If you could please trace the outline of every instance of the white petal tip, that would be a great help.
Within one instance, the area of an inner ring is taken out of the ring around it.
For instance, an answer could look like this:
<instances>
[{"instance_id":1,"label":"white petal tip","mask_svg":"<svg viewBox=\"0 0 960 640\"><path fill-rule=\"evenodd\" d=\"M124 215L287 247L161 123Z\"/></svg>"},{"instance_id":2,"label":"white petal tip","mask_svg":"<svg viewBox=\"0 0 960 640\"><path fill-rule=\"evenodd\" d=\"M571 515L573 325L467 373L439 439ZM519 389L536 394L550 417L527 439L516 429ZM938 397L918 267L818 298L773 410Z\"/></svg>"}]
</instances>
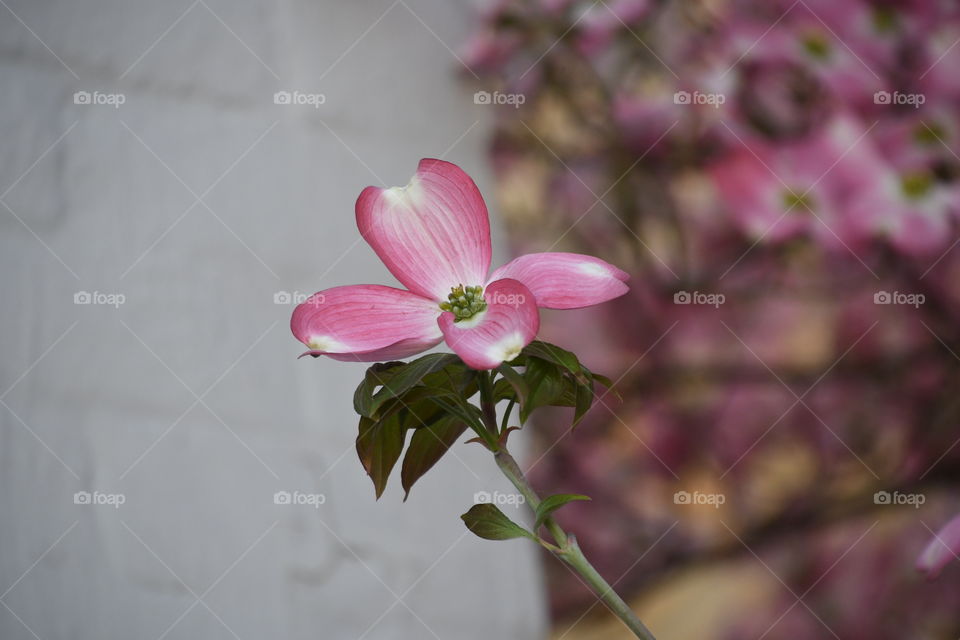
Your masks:
<instances>
[{"instance_id":1,"label":"white petal tip","mask_svg":"<svg viewBox=\"0 0 960 640\"><path fill-rule=\"evenodd\" d=\"M489 348L488 354L491 359L503 362L508 362L514 360L521 352L525 345L524 336L519 333L513 333L503 339Z\"/></svg>"},{"instance_id":2,"label":"white petal tip","mask_svg":"<svg viewBox=\"0 0 960 640\"><path fill-rule=\"evenodd\" d=\"M422 200L423 191L418 178L415 174L408 184L402 187L392 187L384 190L384 196L390 203L395 205L399 204L409 207L413 207L419 204Z\"/></svg>"},{"instance_id":3,"label":"white petal tip","mask_svg":"<svg viewBox=\"0 0 960 640\"><path fill-rule=\"evenodd\" d=\"M350 350L347 346L328 336L311 336L310 340L305 344L312 350L316 351L331 352L335 353L340 352L346 352Z\"/></svg>"}]
</instances>

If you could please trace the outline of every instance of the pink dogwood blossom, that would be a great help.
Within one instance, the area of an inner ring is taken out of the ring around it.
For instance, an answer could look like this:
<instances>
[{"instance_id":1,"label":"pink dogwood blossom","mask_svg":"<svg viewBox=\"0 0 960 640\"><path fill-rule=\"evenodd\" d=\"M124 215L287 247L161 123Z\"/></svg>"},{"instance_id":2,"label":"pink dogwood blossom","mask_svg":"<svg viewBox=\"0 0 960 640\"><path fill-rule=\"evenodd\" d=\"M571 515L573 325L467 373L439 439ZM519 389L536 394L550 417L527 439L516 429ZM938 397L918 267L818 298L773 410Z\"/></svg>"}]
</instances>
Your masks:
<instances>
[{"instance_id":1,"label":"pink dogwood blossom","mask_svg":"<svg viewBox=\"0 0 960 640\"><path fill-rule=\"evenodd\" d=\"M826 247L854 247L874 233L877 213L860 204L874 201L878 178L877 166L881 164L876 152L865 138L866 127L852 118L838 117L814 137L783 145L756 144L737 150L711 167L711 175L719 192L730 208L735 220L747 234L771 242L778 242L803 234L811 235ZM854 210L864 215L851 215Z\"/></svg>"},{"instance_id":2,"label":"pink dogwood blossom","mask_svg":"<svg viewBox=\"0 0 960 640\"><path fill-rule=\"evenodd\" d=\"M427 350L443 341L470 366L476 369L491 369L516 357L539 331L539 308L570 309L595 305L620 296L628 290L626 273L602 260L590 256L568 253L537 253L521 256L489 274L491 247L488 213L484 200L472 179L456 165L441 160L423 159L408 186L388 188L366 187L356 202L356 219L360 233L406 290L378 285L340 286L318 292L294 309L290 326L295 337L310 348L304 355L325 355L338 360L371 362L402 358Z\"/></svg>"},{"instance_id":3,"label":"pink dogwood blossom","mask_svg":"<svg viewBox=\"0 0 960 640\"><path fill-rule=\"evenodd\" d=\"M926 574L929 579L933 579L937 577L945 566L953 560L958 559L960 552L960 514L948 522L930 541L918 559L916 565L917 570Z\"/></svg>"}]
</instances>

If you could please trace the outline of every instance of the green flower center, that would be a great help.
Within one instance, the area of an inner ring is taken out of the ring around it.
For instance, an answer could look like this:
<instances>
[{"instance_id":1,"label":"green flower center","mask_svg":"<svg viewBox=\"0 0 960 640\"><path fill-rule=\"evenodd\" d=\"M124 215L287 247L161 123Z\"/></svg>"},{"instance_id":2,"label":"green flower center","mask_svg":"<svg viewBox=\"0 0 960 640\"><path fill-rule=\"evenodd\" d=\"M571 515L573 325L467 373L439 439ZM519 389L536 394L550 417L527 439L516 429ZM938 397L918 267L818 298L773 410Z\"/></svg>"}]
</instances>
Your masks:
<instances>
[{"instance_id":1,"label":"green flower center","mask_svg":"<svg viewBox=\"0 0 960 640\"><path fill-rule=\"evenodd\" d=\"M455 315L455 322L468 319L483 311L487 308L487 304L483 297L483 286L469 286L465 287L462 284L451 288L451 292L448 296L448 301L439 304L441 310L450 312Z\"/></svg>"},{"instance_id":2,"label":"green flower center","mask_svg":"<svg viewBox=\"0 0 960 640\"><path fill-rule=\"evenodd\" d=\"M831 52L830 44L826 37L821 32L810 32L802 41L802 45L808 54L817 59L824 60L830 56Z\"/></svg>"},{"instance_id":3,"label":"green flower center","mask_svg":"<svg viewBox=\"0 0 960 640\"><path fill-rule=\"evenodd\" d=\"M930 191L933 186L933 177L927 172L912 172L901 177L901 189L906 196L911 199L918 199L923 197Z\"/></svg>"},{"instance_id":4,"label":"green flower center","mask_svg":"<svg viewBox=\"0 0 960 640\"><path fill-rule=\"evenodd\" d=\"M921 144L929 146L936 144L948 136L943 126L935 122L928 124L922 123L915 128L913 132L914 140Z\"/></svg>"},{"instance_id":5,"label":"green flower center","mask_svg":"<svg viewBox=\"0 0 960 640\"><path fill-rule=\"evenodd\" d=\"M790 210L798 209L800 213L812 211L813 205L811 198L806 194L793 189L786 189L782 195L783 206Z\"/></svg>"},{"instance_id":6,"label":"green flower center","mask_svg":"<svg viewBox=\"0 0 960 640\"><path fill-rule=\"evenodd\" d=\"M879 33L888 33L892 31L896 28L898 21L897 13L894 9L888 6L878 6L873 8L872 13L872 20L875 30Z\"/></svg>"}]
</instances>

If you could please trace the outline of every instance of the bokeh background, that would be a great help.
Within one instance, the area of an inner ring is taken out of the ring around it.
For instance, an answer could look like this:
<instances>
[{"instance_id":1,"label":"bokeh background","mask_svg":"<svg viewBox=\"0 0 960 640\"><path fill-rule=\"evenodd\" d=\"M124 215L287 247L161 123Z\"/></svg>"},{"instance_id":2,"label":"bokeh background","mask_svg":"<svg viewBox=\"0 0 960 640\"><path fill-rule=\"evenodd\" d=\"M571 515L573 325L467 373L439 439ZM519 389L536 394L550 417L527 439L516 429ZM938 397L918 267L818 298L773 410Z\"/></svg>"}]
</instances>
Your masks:
<instances>
[{"instance_id":1,"label":"bokeh background","mask_svg":"<svg viewBox=\"0 0 960 640\"><path fill-rule=\"evenodd\" d=\"M543 491L582 491L595 497L559 513L604 574L630 593L654 630L669 638L956 638L960 633L960 573L953 567L929 584L912 567L923 546L960 507L957 386L960 253L957 234L960 104L960 8L955 2L860 0L603 1L493 2L466 49L469 68L482 70L500 110L491 148L498 198L515 252L554 249L600 254L633 273L631 293L585 314L551 316L543 333L615 379L622 401L608 394L574 434L559 415L538 420L536 447L527 466ZM554 563L545 563L558 638L625 637L572 576Z\"/></svg>"},{"instance_id":2,"label":"bokeh background","mask_svg":"<svg viewBox=\"0 0 960 640\"><path fill-rule=\"evenodd\" d=\"M395 483L378 503L352 449L357 426L349 398L364 366L304 359L286 324L295 303L319 289L341 284L394 282L355 230L352 204L364 185L405 185L421 156L445 157L474 175L494 217L498 263L522 252L560 250L595 254L631 272L631 293L603 307L544 315L543 335L617 381L573 434L565 411L543 414L524 430L522 459L539 491L591 494L558 514L602 572L664 640L960 638L960 565L929 582L914 570L915 559L936 531L959 510L960 229L960 7L945 1L714 0L282 1L0 0L0 131L0 349L0 639L57 638L626 638L624 629L563 567L522 541L491 543L467 535L458 517L480 492L508 491L480 447L459 446L419 483L405 504Z\"/></svg>"}]
</instances>

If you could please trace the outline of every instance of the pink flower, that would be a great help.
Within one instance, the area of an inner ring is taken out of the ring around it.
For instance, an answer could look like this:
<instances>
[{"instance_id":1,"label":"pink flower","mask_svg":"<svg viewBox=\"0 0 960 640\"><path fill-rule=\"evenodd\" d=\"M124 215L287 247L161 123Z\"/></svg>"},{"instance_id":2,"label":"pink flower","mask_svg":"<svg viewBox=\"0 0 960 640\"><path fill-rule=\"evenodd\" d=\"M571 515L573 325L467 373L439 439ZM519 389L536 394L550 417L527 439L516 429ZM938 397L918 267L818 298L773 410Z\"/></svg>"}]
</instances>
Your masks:
<instances>
[{"instance_id":1,"label":"pink flower","mask_svg":"<svg viewBox=\"0 0 960 640\"><path fill-rule=\"evenodd\" d=\"M917 570L926 574L929 579L934 579L948 563L955 559L959 559L960 549L960 514L946 524L933 538L921 554L916 563Z\"/></svg>"},{"instance_id":2,"label":"pink flower","mask_svg":"<svg viewBox=\"0 0 960 640\"><path fill-rule=\"evenodd\" d=\"M650 0L608 0L608 2L590 5L585 11L580 20L581 28L576 40L576 45L581 52L588 56L594 56L604 51L609 45L618 32L629 30L631 25L643 19L650 10Z\"/></svg>"},{"instance_id":3,"label":"pink flower","mask_svg":"<svg viewBox=\"0 0 960 640\"><path fill-rule=\"evenodd\" d=\"M865 134L867 128L853 119L839 116L812 137L787 144L774 145L758 143L736 150L710 167L710 174L718 191L730 209L733 219L748 235L773 243L808 234L824 247L833 248L855 246L871 235L875 214L859 204L863 200L873 200L880 160Z\"/></svg>"},{"instance_id":4,"label":"pink flower","mask_svg":"<svg viewBox=\"0 0 960 640\"><path fill-rule=\"evenodd\" d=\"M673 93L664 90L646 95L640 95L624 92L615 95L611 105L613 118L625 145L638 154L652 153L656 157L669 151L672 142L676 141L678 132L693 128L695 115L690 106L677 104ZM675 127L678 122L682 123L680 127Z\"/></svg>"},{"instance_id":5,"label":"pink flower","mask_svg":"<svg viewBox=\"0 0 960 640\"><path fill-rule=\"evenodd\" d=\"M942 168L951 166L948 141L956 138L955 128L948 118L936 118L928 114L888 123L876 133L877 146L885 160L871 171L874 187L850 210L854 216L871 217L876 231L900 251L915 255L941 251L951 238L952 220L960 210L960 191L955 182L941 179Z\"/></svg>"},{"instance_id":6,"label":"pink flower","mask_svg":"<svg viewBox=\"0 0 960 640\"><path fill-rule=\"evenodd\" d=\"M471 368L492 369L516 357L535 337L539 328L539 308L570 309L595 305L625 294L627 274L600 259L572 253L538 253L521 256L489 274L491 247L488 214L484 200L471 178L456 165L436 159L423 159L408 186L388 188L366 187L356 202L356 218L360 233L406 290L378 285L341 286L318 292L294 309L290 327L295 337L310 348L306 354L350 361L380 361L407 357L433 347L444 340Z\"/></svg>"}]
</instances>

